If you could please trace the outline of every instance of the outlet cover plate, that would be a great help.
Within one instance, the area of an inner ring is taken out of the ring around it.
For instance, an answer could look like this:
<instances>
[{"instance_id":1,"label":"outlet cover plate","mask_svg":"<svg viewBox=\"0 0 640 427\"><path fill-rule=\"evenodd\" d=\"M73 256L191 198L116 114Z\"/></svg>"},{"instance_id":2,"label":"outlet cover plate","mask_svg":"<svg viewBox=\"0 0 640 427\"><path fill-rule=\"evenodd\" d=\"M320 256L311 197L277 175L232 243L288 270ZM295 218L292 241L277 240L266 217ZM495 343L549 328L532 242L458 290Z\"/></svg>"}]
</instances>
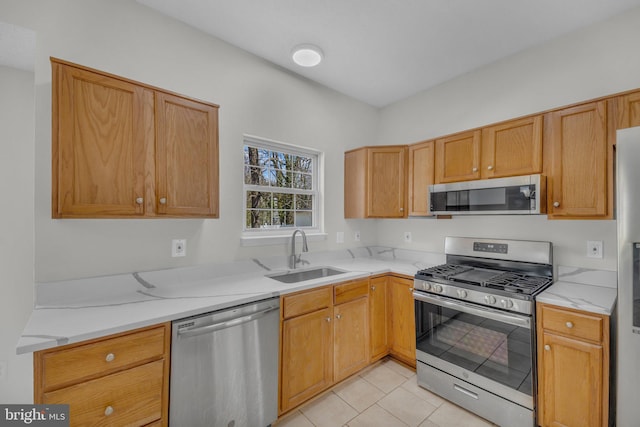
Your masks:
<instances>
[{"instance_id":1,"label":"outlet cover plate","mask_svg":"<svg viewBox=\"0 0 640 427\"><path fill-rule=\"evenodd\" d=\"M172 242L172 257L182 257L186 256L186 239L173 239Z\"/></svg>"},{"instance_id":2,"label":"outlet cover plate","mask_svg":"<svg viewBox=\"0 0 640 427\"><path fill-rule=\"evenodd\" d=\"M587 257L592 258L603 258L603 241L587 241Z\"/></svg>"}]
</instances>

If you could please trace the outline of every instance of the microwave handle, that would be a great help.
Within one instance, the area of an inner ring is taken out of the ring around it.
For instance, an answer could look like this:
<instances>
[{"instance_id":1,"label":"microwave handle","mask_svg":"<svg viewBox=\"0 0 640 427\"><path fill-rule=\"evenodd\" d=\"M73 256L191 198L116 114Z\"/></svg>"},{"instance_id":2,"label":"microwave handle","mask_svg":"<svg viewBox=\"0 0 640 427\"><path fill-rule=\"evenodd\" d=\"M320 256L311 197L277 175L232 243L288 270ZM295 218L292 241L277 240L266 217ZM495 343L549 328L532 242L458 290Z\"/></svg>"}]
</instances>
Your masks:
<instances>
[{"instance_id":1,"label":"microwave handle","mask_svg":"<svg viewBox=\"0 0 640 427\"><path fill-rule=\"evenodd\" d=\"M431 295L420 292L414 291L413 295L415 300L430 303L439 306L449 308L471 314L505 323L516 326L522 327L527 329L531 329L531 318L528 316L519 316L488 308L468 304L464 302L444 297Z\"/></svg>"}]
</instances>

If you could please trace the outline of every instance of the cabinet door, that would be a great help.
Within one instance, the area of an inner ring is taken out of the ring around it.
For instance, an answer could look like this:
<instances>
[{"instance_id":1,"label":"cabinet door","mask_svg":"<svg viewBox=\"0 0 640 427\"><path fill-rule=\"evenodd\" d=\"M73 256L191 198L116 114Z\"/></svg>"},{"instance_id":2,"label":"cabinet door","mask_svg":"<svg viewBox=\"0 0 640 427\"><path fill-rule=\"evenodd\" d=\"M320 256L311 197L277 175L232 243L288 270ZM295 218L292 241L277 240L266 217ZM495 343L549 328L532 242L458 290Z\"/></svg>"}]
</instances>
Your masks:
<instances>
[{"instance_id":1,"label":"cabinet door","mask_svg":"<svg viewBox=\"0 0 640 427\"><path fill-rule=\"evenodd\" d=\"M429 198L428 189L434 182L435 142L436 141L427 141L409 146L409 162L408 177L409 187L408 191L409 195L409 216L429 216Z\"/></svg>"},{"instance_id":2,"label":"cabinet door","mask_svg":"<svg viewBox=\"0 0 640 427\"><path fill-rule=\"evenodd\" d=\"M53 83L52 180L52 214L53 218L74 217L89 217L140 216L145 214L145 163L153 154L153 92L135 84L59 63L52 62Z\"/></svg>"},{"instance_id":3,"label":"cabinet door","mask_svg":"<svg viewBox=\"0 0 640 427\"><path fill-rule=\"evenodd\" d=\"M619 96L610 101L614 103L615 107L615 128L620 129L632 127L636 126L640 126L640 91L627 94L628 95Z\"/></svg>"},{"instance_id":4,"label":"cabinet door","mask_svg":"<svg viewBox=\"0 0 640 427\"><path fill-rule=\"evenodd\" d=\"M181 216L218 217L218 131L217 108L212 106L165 93L156 92L156 180L157 184L156 197L156 210L158 214Z\"/></svg>"},{"instance_id":5,"label":"cabinet door","mask_svg":"<svg viewBox=\"0 0 640 427\"><path fill-rule=\"evenodd\" d=\"M483 178L492 178L522 175L537 174L542 172L542 133L543 115L511 121L483 129L482 138L482 169L481 174Z\"/></svg>"},{"instance_id":6,"label":"cabinet door","mask_svg":"<svg viewBox=\"0 0 640 427\"><path fill-rule=\"evenodd\" d=\"M406 146L368 148L367 159L367 217L405 217L406 167Z\"/></svg>"},{"instance_id":7,"label":"cabinet door","mask_svg":"<svg viewBox=\"0 0 640 427\"><path fill-rule=\"evenodd\" d=\"M480 154L481 130L477 130L453 135L436 140L435 163L435 177L436 183L444 183L480 179Z\"/></svg>"},{"instance_id":8,"label":"cabinet door","mask_svg":"<svg viewBox=\"0 0 640 427\"><path fill-rule=\"evenodd\" d=\"M414 313L413 282L412 280L390 276L388 283L388 292L390 303L390 329L391 353L411 365L415 367L416 354L415 317Z\"/></svg>"},{"instance_id":9,"label":"cabinet door","mask_svg":"<svg viewBox=\"0 0 640 427\"><path fill-rule=\"evenodd\" d=\"M280 390L281 394L280 413L296 406L330 386L333 379L333 335L332 308L321 310L286 320L282 323L281 386Z\"/></svg>"},{"instance_id":10,"label":"cabinet door","mask_svg":"<svg viewBox=\"0 0 640 427\"><path fill-rule=\"evenodd\" d=\"M369 307L370 315L370 346L371 360L373 361L381 358L388 354L388 326L387 315L388 311L387 304L387 277L379 277L370 281Z\"/></svg>"},{"instance_id":11,"label":"cabinet door","mask_svg":"<svg viewBox=\"0 0 640 427\"><path fill-rule=\"evenodd\" d=\"M551 158L547 181L549 218L593 218L612 217L612 169L611 164L613 153L607 137L606 101L599 101L549 113L547 134Z\"/></svg>"},{"instance_id":12,"label":"cabinet door","mask_svg":"<svg viewBox=\"0 0 640 427\"><path fill-rule=\"evenodd\" d=\"M603 384L602 376L603 362L603 346L589 343L553 334L544 333L542 339L543 350L539 352L541 359L539 363L541 370L539 382L539 394L541 414L541 421L543 426L576 426L593 427L607 425L602 420Z\"/></svg>"},{"instance_id":13,"label":"cabinet door","mask_svg":"<svg viewBox=\"0 0 640 427\"><path fill-rule=\"evenodd\" d=\"M367 171L366 165L367 157L367 148L361 148L361 149L345 152L344 159L344 218L366 218L367 194L367 181L366 177Z\"/></svg>"},{"instance_id":14,"label":"cabinet door","mask_svg":"<svg viewBox=\"0 0 640 427\"><path fill-rule=\"evenodd\" d=\"M334 380L339 381L367 366L369 362L369 326L368 297L364 297L334 306Z\"/></svg>"}]
</instances>

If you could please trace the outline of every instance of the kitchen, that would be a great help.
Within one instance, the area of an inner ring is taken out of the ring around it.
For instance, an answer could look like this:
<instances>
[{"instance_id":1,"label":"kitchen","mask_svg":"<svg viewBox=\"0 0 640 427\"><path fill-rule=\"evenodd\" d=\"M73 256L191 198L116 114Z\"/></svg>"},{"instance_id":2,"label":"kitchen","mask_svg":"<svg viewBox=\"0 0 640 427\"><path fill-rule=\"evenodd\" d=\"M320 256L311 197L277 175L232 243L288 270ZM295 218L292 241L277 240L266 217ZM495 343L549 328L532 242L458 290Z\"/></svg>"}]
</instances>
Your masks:
<instances>
[{"instance_id":1,"label":"kitchen","mask_svg":"<svg viewBox=\"0 0 640 427\"><path fill-rule=\"evenodd\" d=\"M220 161L220 220L51 220L50 122L51 82L49 56L54 56L220 104L220 159L234 159L245 133L322 149L326 165L339 165L336 173L325 173L325 189L342 189L343 151L367 145L409 143L640 87L640 59L632 53L639 35L640 10L634 10L479 69L380 110L290 74L236 48L133 2L56 2L28 3L9 1L0 6L1 20L36 30L38 43L34 86L25 89L25 98L35 100L35 118L21 119L15 123L25 144L19 147L20 164L3 155L3 181L14 206L24 207L3 215L3 259L11 261L4 268L13 273L3 285L3 304L3 330L0 360L8 360L8 380L0 383L1 401L27 402L32 399L32 363L29 356L15 356L15 347L33 306L33 281L42 282L254 258L264 255L265 247L249 247L240 245L242 179L233 161ZM309 241L310 251L317 252L356 246L378 245L442 253L444 237L452 234L553 241L554 264L616 271L616 222L611 220L551 221L544 216L456 218L450 221L415 219L381 220L344 220L341 192L325 199L325 230L329 235L326 240ZM171 258L168 248L173 238L186 238L189 249L185 258ZM604 242L604 259L586 258L585 247L587 239ZM285 242L267 248L287 256ZM344 232L345 244L335 243L335 233ZM412 232L412 243L404 243L403 232ZM362 236L359 244L353 240L356 230ZM9 242L21 242L19 249Z\"/></svg>"}]
</instances>

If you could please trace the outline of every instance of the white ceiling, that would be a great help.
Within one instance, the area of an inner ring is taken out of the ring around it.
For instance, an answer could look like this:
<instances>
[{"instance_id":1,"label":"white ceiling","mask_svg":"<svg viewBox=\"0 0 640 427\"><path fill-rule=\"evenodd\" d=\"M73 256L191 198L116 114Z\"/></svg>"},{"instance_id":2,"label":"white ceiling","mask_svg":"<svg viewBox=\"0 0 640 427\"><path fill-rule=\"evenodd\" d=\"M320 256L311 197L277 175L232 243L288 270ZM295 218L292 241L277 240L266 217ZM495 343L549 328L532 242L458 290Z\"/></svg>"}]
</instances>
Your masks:
<instances>
[{"instance_id":1,"label":"white ceiling","mask_svg":"<svg viewBox=\"0 0 640 427\"><path fill-rule=\"evenodd\" d=\"M371 105L381 107L414 94L489 63L633 8L640 7L640 0L333 0L136 0L142 4L157 10L285 68ZM0 65L33 71L35 54L35 32L0 21ZM324 61L316 68L303 68L294 64L290 55L293 47L303 43L312 43L321 47L325 56Z\"/></svg>"},{"instance_id":2,"label":"white ceiling","mask_svg":"<svg viewBox=\"0 0 640 427\"><path fill-rule=\"evenodd\" d=\"M292 0L137 0L138 2L175 18L263 58L331 88L372 105L380 107L407 97L479 67L640 5L640 0ZM312 43L322 48L325 60L316 68L301 68L291 61L291 49L301 43Z\"/></svg>"}]
</instances>

